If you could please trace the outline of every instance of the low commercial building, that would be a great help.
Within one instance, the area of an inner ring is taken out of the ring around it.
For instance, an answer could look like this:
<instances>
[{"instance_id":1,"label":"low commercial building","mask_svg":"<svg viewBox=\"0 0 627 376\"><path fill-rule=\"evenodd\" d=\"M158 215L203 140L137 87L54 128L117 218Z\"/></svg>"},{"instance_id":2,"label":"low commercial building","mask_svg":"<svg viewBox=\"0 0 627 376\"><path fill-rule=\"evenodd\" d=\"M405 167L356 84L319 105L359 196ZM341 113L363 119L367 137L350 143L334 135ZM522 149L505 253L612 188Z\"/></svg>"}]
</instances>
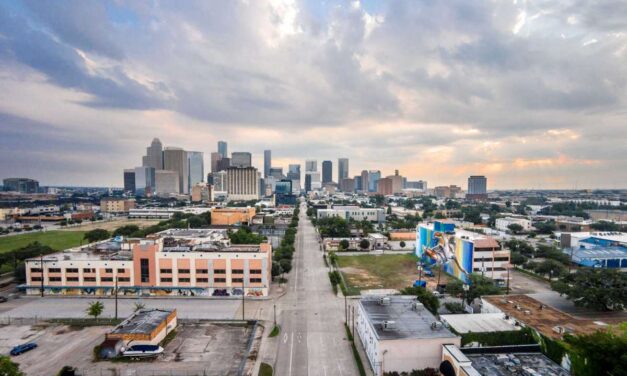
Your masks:
<instances>
[{"instance_id":1,"label":"low commercial building","mask_svg":"<svg viewBox=\"0 0 627 376\"><path fill-rule=\"evenodd\" d=\"M516 324L516 320L509 317L502 313L476 313L472 314L456 314L440 315L440 319L457 333L463 334L466 333L488 333L521 330L520 326Z\"/></svg>"},{"instance_id":2,"label":"low commercial building","mask_svg":"<svg viewBox=\"0 0 627 376\"><path fill-rule=\"evenodd\" d=\"M124 213L128 213L132 209L136 208L136 202L134 199L120 198L111 197L107 197L100 200L100 209L102 213L109 213L113 214Z\"/></svg>"},{"instance_id":3,"label":"low commercial building","mask_svg":"<svg viewBox=\"0 0 627 376\"><path fill-rule=\"evenodd\" d=\"M505 231L509 231L509 226L513 224L521 225L523 231L528 231L532 229L532 225L530 220L526 218L518 217L505 217L503 218L497 218L495 222L495 226L498 230Z\"/></svg>"},{"instance_id":4,"label":"low commercial building","mask_svg":"<svg viewBox=\"0 0 627 376\"><path fill-rule=\"evenodd\" d=\"M145 208L135 208L129 210L129 218L159 219L170 219L175 213L199 215L212 210L211 208L203 207L193 207L171 208L149 207Z\"/></svg>"},{"instance_id":5,"label":"low commercial building","mask_svg":"<svg viewBox=\"0 0 627 376\"><path fill-rule=\"evenodd\" d=\"M330 209L321 209L317 210L317 218L321 219L333 217L339 217L347 220L364 221L362 220L381 223L385 222L385 211L381 208L362 208L358 206L334 206Z\"/></svg>"},{"instance_id":6,"label":"low commercial building","mask_svg":"<svg viewBox=\"0 0 627 376\"><path fill-rule=\"evenodd\" d=\"M416 300L416 296L389 295L391 296L365 296L359 301L356 322L356 329L366 354L369 364L375 375L379 376L387 372L410 372L417 369L432 368L438 368L442 358L442 346L447 344L459 346L462 339L452 333Z\"/></svg>"},{"instance_id":7,"label":"low commercial building","mask_svg":"<svg viewBox=\"0 0 627 376\"><path fill-rule=\"evenodd\" d=\"M627 234L620 232L581 232L577 233L560 233L560 241L565 253L571 257L572 261L582 266L588 267L627 270Z\"/></svg>"},{"instance_id":8,"label":"low commercial building","mask_svg":"<svg viewBox=\"0 0 627 376\"><path fill-rule=\"evenodd\" d=\"M177 313L176 309L169 310L163 309L140 309L114 328L113 330L105 335L106 340L119 340L124 342L124 345L158 345L168 334L177 328Z\"/></svg>"},{"instance_id":9,"label":"low commercial building","mask_svg":"<svg viewBox=\"0 0 627 376\"><path fill-rule=\"evenodd\" d=\"M216 208L212 209L211 214L211 221L212 225L227 225L231 226L234 225L251 224L254 216L256 215L256 211L255 207L228 207L224 208Z\"/></svg>"},{"instance_id":10,"label":"low commercial building","mask_svg":"<svg viewBox=\"0 0 627 376\"><path fill-rule=\"evenodd\" d=\"M21 286L28 294L39 294L42 288L47 295L113 295L117 284L120 295L215 295L222 296L233 295L264 296L268 294L271 280L272 248L267 242L257 245L231 245L225 230L200 229L171 229L130 242L130 251L122 247L107 247L103 249L88 246L44 256L43 261L38 257L26 260L26 284Z\"/></svg>"}]
</instances>

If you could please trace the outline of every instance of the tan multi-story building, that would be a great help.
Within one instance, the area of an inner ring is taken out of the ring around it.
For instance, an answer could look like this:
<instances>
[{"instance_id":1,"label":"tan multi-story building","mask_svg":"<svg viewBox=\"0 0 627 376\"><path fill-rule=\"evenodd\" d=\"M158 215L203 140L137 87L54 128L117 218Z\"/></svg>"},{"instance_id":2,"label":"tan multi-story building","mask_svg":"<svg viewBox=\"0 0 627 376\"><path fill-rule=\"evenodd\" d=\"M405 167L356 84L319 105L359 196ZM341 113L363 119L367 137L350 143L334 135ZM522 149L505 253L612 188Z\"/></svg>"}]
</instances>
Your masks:
<instances>
[{"instance_id":1,"label":"tan multi-story building","mask_svg":"<svg viewBox=\"0 0 627 376\"><path fill-rule=\"evenodd\" d=\"M132 209L136 207L136 201L133 199L107 197L100 200L100 208L101 212L106 213L128 213Z\"/></svg>"},{"instance_id":2,"label":"tan multi-story building","mask_svg":"<svg viewBox=\"0 0 627 376\"><path fill-rule=\"evenodd\" d=\"M192 187L191 192L191 202L206 202L213 201L213 189L212 185L209 185L205 183L198 183Z\"/></svg>"},{"instance_id":3,"label":"tan multi-story building","mask_svg":"<svg viewBox=\"0 0 627 376\"><path fill-rule=\"evenodd\" d=\"M384 196L389 195L393 195L393 182L391 178L389 177L385 177L387 178L382 178L377 181L377 194L384 195Z\"/></svg>"},{"instance_id":4,"label":"tan multi-story building","mask_svg":"<svg viewBox=\"0 0 627 376\"><path fill-rule=\"evenodd\" d=\"M233 167L227 169L227 196L229 200L237 201L254 200L259 199L259 179L257 169L253 167Z\"/></svg>"},{"instance_id":5,"label":"tan multi-story building","mask_svg":"<svg viewBox=\"0 0 627 376\"><path fill-rule=\"evenodd\" d=\"M120 295L139 295L147 293L154 295L215 295L219 296L232 295L263 296L268 294L271 281L272 248L269 243L254 245L231 245L226 230L196 229L171 229L128 244L113 246L107 252L106 247L97 249L86 247L43 256L43 274L39 257L26 260L26 283L23 287L28 294L39 294L42 288L45 294L62 295L112 295L117 282Z\"/></svg>"},{"instance_id":6,"label":"tan multi-story building","mask_svg":"<svg viewBox=\"0 0 627 376\"><path fill-rule=\"evenodd\" d=\"M211 214L211 225L233 225L250 224L253 218L256 214L256 209L253 207L229 207L225 208L216 208L212 209Z\"/></svg>"}]
</instances>

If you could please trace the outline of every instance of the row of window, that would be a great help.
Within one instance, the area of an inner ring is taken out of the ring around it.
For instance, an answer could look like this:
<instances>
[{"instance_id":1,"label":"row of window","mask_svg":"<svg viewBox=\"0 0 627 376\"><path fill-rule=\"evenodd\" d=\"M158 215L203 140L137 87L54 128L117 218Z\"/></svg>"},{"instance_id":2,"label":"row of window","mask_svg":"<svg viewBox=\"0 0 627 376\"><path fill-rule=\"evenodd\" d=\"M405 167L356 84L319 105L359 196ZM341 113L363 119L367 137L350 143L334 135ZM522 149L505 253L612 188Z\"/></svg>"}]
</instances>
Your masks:
<instances>
[{"instance_id":1,"label":"row of window","mask_svg":"<svg viewBox=\"0 0 627 376\"><path fill-rule=\"evenodd\" d=\"M160 281L164 283L170 283L174 280L170 277L160 277ZM196 278L196 283L208 283L210 279L206 278ZM178 283L187 283L191 282L190 278L178 278ZM226 283L226 278L214 278L214 283ZM263 279L259 278L250 278L250 283L261 283ZM243 278L231 278L232 283L243 283Z\"/></svg>"},{"instance_id":2,"label":"row of window","mask_svg":"<svg viewBox=\"0 0 627 376\"><path fill-rule=\"evenodd\" d=\"M493 260L496 261L509 261L509 257L505 256L506 257L495 257L494 259L490 257L482 258L476 258L475 257L474 262L492 262Z\"/></svg>"},{"instance_id":3,"label":"row of window","mask_svg":"<svg viewBox=\"0 0 627 376\"><path fill-rule=\"evenodd\" d=\"M59 277L49 277L49 282L61 282L63 278ZM66 277L66 281L71 282L78 282L80 278L76 277ZM85 282L95 282L97 281L95 277L84 277L83 280ZM101 282L113 282L113 277L101 277ZM130 277L119 277L117 282L130 282ZM33 277L30 279L34 282L41 282L41 277Z\"/></svg>"},{"instance_id":4,"label":"row of window","mask_svg":"<svg viewBox=\"0 0 627 376\"><path fill-rule=\"evenodd\" d=\"M177 269L178 274L190 274L190 269ZM214 269L213 272L215 274L226 274L226 269ZM233 274L244 274L244 269L232 269L231 272ZM160 274L171 274L173 269L167 269L160 269ZM196 269L196 274L208 274L208 269ZM251 269L249 274L261 274L263 270L259 269Z\"/></svg>"},{"instance_id":5,"label":"row of window","mask_svg":"<svg viewBox=\"0 0 627 376\"><path fill-rule=\"evenodd\" d=\"M490 267L486 267L484 268L485 270L483 271L506 271L507 269L503 267L493 267L495 268ZM474 268L473 271L476 272L481 272L482 270L482 268Z\"/></svg>"},{"instance_id":6,"label":"row of window","mask_svg":"<svg viewBox=\"0 0 627 376\"><path fill-rule=\"evenodd\" d=\"M76 268L66 268L65 271L67 273L78 273L80 269ZM95 273L97 269L93 268L83 268L83 273ZM49 268L48 271L50 273L61 273L61 268ZM31 273L41 273L41 268L30 268ZM118 268L117 271L118 274L123 274L127 272L127 269L122 268ZM104 272L108 274L113 273L113 268L108 268Z\"/></svg>"}]
</instances>

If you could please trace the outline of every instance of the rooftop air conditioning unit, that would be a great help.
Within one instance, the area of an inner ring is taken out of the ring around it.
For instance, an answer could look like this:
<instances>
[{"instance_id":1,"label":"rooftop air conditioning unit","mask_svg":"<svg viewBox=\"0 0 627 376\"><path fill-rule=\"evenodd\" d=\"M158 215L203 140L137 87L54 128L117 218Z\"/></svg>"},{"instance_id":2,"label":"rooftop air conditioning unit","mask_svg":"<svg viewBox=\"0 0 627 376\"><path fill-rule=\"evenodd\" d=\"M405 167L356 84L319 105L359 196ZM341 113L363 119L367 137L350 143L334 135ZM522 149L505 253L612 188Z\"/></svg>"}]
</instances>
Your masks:
<instances>
[{"instance_id":1,"label":"rooftop air conditioning unit","mask_svg":"<svg viewBox=\"0 0 627 376\"><path fill-rule=\"evenodd\" d=\"M379 304L383 306L389 306L391 304L391 300L390 297L381 297L379 300Z\"/></svg>"},{"instance_id":2,"label":"rooftop air conditioning unit","mask_svg":"<svg viewBox=\"0 0 627 376\"><path fill-rule=\"evenodd\" d=\"M422 303L418 302L413 302L412 305L412 309L415 311L423 311L424 309L424 305Z\"/></svg>"},{"instance_id":3,"label":"rooftop air conditioning unit","mask_svg":"<svg viewBox=\"0 0 627 376\"><path fill-rule=\"evenodd\" d=\"M396 322L391 320L385 320L387 321L383 321L382 326L383 330L386 331L392 331L396 329Z\"/></svg>"},{"instance_id":4,"label":"rooftop air conditioning unit","mask_svg":"<svg viewBox=\"0 0 627 376\"><path fill-rule=\"evenodd\" d=\"M444 326L442 322L440 321L436 321L431 324L431 329L434 330L439 330L443 329Z\"/></svg>"}]
</instances>

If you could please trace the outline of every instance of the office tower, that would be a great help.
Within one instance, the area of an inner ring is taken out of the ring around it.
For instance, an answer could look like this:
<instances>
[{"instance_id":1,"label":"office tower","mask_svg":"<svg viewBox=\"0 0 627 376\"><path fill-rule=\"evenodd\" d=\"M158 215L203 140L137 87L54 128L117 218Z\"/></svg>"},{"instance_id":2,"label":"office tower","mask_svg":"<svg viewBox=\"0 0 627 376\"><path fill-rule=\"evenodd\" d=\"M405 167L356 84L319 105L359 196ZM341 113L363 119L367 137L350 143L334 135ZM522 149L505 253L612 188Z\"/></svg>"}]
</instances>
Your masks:
<instances>
[{"instance_id":1,"label":"office tower","mask_svg":"<svg viewBox=\"0 0 627 376\"><path fill-rule=\"evenodd\" d=\"M218 161L217 166L217 171L226 171L230 166L231 168L231 159L229 158L222 158Z\"/></svg>"},{"instance_id":2,"label":"office tower","mask_svg":"<svg viewBox=\"0 0 627 376\"><path fill-rule=\"evenodd\" d=\"M349 162L348 158L339 158L338 161L338 183L342 181L344 179L348 178L349 172Z\"/></svg>"},{"instance_id":3,"label":"office tower","mask_svg":"<svg viewBox=\"0 0 627 376\"><path fill-rule=\"evenodd\" d=\"M213 174L212 173L213 183L213 187L215 192L226 192L227 190L227 172L225 171L219 171Z\"/></svg>"},{"instance_id":4,"label":"office tower","mask_svg":"<svg viewBox=\"0 0 627 376\"><path fill-rule=\"evenodd\" d=\"M377 194L384 195L392 195L393 193L393 180L391 176L388 177L380 179L378 179L376 184L377 186L377 191L376 189Z\"/></svg>"},{"instance_id":5,"label":"office tower","mask_svg":"<svg viewBox=\"0 0 627 376\"><path fill-rule=\"evenodd\" d=\"M191 188L197 184L204 181L204 155L202 152L192 151L187 151L188 165L188 191L187 193L191 192Z\"/></svg>"},{"instance_id":6,"label":"office tower","mask_svg":"<svg viewBox=\"0 0 627 376\"><path fill-rule=\"evenodd\" d=\"M163 148L162 144L158 138L154 138L151 143L151 144L147 149L146 156L143 156L142 161L142 166L147 167L151 167L155 169L155 170L159 170L163 169L163 158L162 154Z\"/></svg>"},{"instance_id":7,"label":"office tower","mask_svg":"<svg viewBox=\"0 0 627 376\"><path fill-rule=\"evenodd\" d=\"M311 175L310 173L306 173L305 176L305 184L304 188L306 193L310 192L312 190L311 183Z\"/></svg>"},{"instance_id":8,"label":"office tower","mask_svg":"<svg viewBox=\"0 0 627 376\"><path fill-rule=\"evenodd\" d=\"M228 156L227 142L225 141L218 141L218 152L221 158L227 158Z\"/></svg>"},{"instance_id":9,"label":"office tower","mask_svg":"<svg viewBox=\"0 0 627 376\"><path fill-rule=\"evenodd\" d=\"M356 177L355 175L353 179L355 183L355 191L362 191L363 187L362 184L362 180L360 175L357 175Z\"/></svg>"},{"instance_id":10,"label":"office tower","mask_svg":"<svg viewBox=\"0 0 627 376\"><path fill-rule=\"evenodd\" d=\"M305 165L306 165L305 172L308 172L317 171L317 161L315 160L306 160Z\"/></svg>"},{"instance_id":11,"label":"office tower","mask_svg":"<svg viewBox=\"0 0 627 376\"><path fill-rule=\"evenodd\" d=\"M368 173L368 183L369 183L368 187L368 191L371 192L376 192L377 190L377 182L381 177L381 172L378 170L370 170Z\"/></svg>"},{"instance_id":12,"label":"office tower","mask_svg":"<svg viewBox=\"0 0 627 376\"><path fill-rule=\"evenodd\" d=\"M251 153L247 152L232 152L231 157L230 166L232 167L245 168L252 167L252 162L251 164L252 157Z\"/></svg>"},{"instance_id":13,"label":"office tower","mask_svg":"<svg viewBox=\"0 0 627 376\"><path fill-rule=\"evenodd\" d=\"M266 177L270 175L270 172L272 165L271 150L264 150L264 177Z\"/></svg>"},{"instance_id":14,"label":"office tower","mask_svg":"<svg viewBox=\"0 0 627 376\"><path fill-rule=\"evenodd\" d=\"M172 194L177 194L179 189L179 177L177 171L163 170L156 170L155 173L155 188L154 193L157 195L166 196Z\"/></svg>"},{"instance_id":15,"label":"office tower","mask_svg":"<svg viewBox=\"0 0 627 376\"><path fill-rule=\"evenodd\" d=\"M218 170L218 164L221 159L221 157L219 153L217 152L212 152L211 155L211 172L217 172Z\"/></svg>"},{"instance_id":16,"label":"office tower","mask_svg":"<svg viewBox=\"0 0 627 376\"><path fill-rule=\"evenodd\" d=\"M277 180L280 180L284 178L283 171L283 169L279 167L271 167L269 171L269 177L273 177Z\"/></svg>"},{"instance_id":17,"label":"office tower","mask_svg":"<svg viewBox=\"0 0 627 376\"><path fill-rule=\"evenodd\" d=\"M308 173L311 177L311 189L314 190L318 190L322 187L321 180L321 173L316 171L313 171Z\"/></svg>"},{"instance_id":18,"label":"office tower","mask_svg":"<svg viewBox=\"0 0 627 376\"><path fill-rule=\"evenodd\" d=\"M477 194L487 194L487 180L485 176L470 176L468 179L468 189L467 193L472 195Z\"/></svg>"},{"instance_id":19,"label":"office tower","mask_svg":"<svg viewBox=\"0 0 627 376\"><path fill-rule=\"evenodd\" d=\"M283 179L281 180L276 182L275 187L275 193L278 194L291 194L292 192L292 181L288 179Z\"/></svg>"},{"instance_id":20,"label":"office tower","mask_svg":"<svg viewBox=\"0 0 627 376\"><path fill-rule=\"evenodd\" d=\"M205 183L198 183L193 186L191 190L190 197L191 202L208 202L213 201L213 195L212 186Z\"/></svg>"},{"instance_id":21,"label":"office tower","mask_svg":"<svg viewBox=\"0 0 627 376\"><path fill-rule=\"evenodd\" d=\"M332 178L332 161L326 160L322 162L322 183L330 183L333 181Z\"/></svg>"},{"instance_id":22,"label":"office tower","mask_svg":"<svg viewBox=\"0 0 627 376\"><path fill-rule=\"evenodd\" d=\"M403 185L403 177L401 176L400 175L398 170L395 170L395 175L386 177L392 180L392 194L395 194L402 193Z\"/></svg>"},{"instance_id":23,"label":"office tower","mask_svg":"<svg viewBox=\"0 0 627 376\"><path fill-rule=\"evenodd\" d=\"M292 188L294 192L299 192L301 188L300 181L301 183L301 165L299 164L290 164L288 168L287 179L290 179L292 182Z\"/></svg>"},{"instance_id":24,"label":"office tower","mask_svg":"<svg viewBox=\"0 0 627 376\"><path fill-rule=\"evenodd\" d=\"M368 192L369 190L369 175L367 170L362 170L361 175L361 190L365 192Z\"/></svg>"},{"instance_id":25,"label":"office tower","mask_svg":"<svg viewBox=\"0 0 627 376\"><path fill-rule=\"evenodd\" d=\"M420 180L418 181L407 181L405 185L407 189L412 189L427 190L427 182L425 181Z\"/></svg>"},{"instance_id":26,"label":"office tower","mask_svg":"<svg viewBox=\"0 0 627 376\"><path fill-rule=\"evenodd\" d=\"M231 167L227 169L227 194L229 200L255 200L259 198L259 179L257 169L253 167L238 168L236 167Z\"/></svg>"},{"instance_id":27,"label":"office tower","mask_svg":"<svg viewBox=\"0 0 627 376\"><path fill-rule=\"evenodd\" d=\"M135 194L135 170L133 169L125 169L124 172L124 192L127 193Z\"/></svg>"},{"instance_id":28,"label":"office tower","mask_svg":"<svg viewBox=\"0 0 627 376\"><path fill-rule=\"evenodd\" d=\"M8 191L24 193L38 193L39 189L39 182L35 180L26 178L7 178L3 180L3 190Z\"/></svg>"},{"instance_id":29,"label":"office tower","mask_svg":"<svg viewBox=\"0 0 627 376\"><path fill-rule=\"evenodd\" d=\"M175 171L178 173L179 183L179 188L177 193L185 194L189 192L188 169L188 165L187 152L181 148L175 147L166 147L163 152L164 170Z\"/></svg>"},{"instance_id":30,"label":"office tower","mask_svg":"<svg viewBox=\"0 0 627 376\"><path fill-rule=\"evenodd\" d=\"M340 181L340 189L342 192L351 193L355 191L355 183L354 179L349 178L345 178Z\"/></svg>"},{"instance_id":31,"label":"office tower","mask_svg":"<svg viewBox=\"0 0 627 376\"><path fill-rule=\"evenodd\" d=\"M215 173L208 173L206 177L207 179L206 181L208 185L211 185L215 184L213 182L213 174Z\"/></svg>"},{"instance_id":32,"label":"office tower","mask_svg":"<svg viewBox=\"0 0 627 376\"><path fill-rule=\"evenodd\" d=\"M155 183L155 169L152 167L144 166L134 168L135 174L135 191L136 195L143 196L150 196L154 193Z\"/></svg>"}]
</instances>

